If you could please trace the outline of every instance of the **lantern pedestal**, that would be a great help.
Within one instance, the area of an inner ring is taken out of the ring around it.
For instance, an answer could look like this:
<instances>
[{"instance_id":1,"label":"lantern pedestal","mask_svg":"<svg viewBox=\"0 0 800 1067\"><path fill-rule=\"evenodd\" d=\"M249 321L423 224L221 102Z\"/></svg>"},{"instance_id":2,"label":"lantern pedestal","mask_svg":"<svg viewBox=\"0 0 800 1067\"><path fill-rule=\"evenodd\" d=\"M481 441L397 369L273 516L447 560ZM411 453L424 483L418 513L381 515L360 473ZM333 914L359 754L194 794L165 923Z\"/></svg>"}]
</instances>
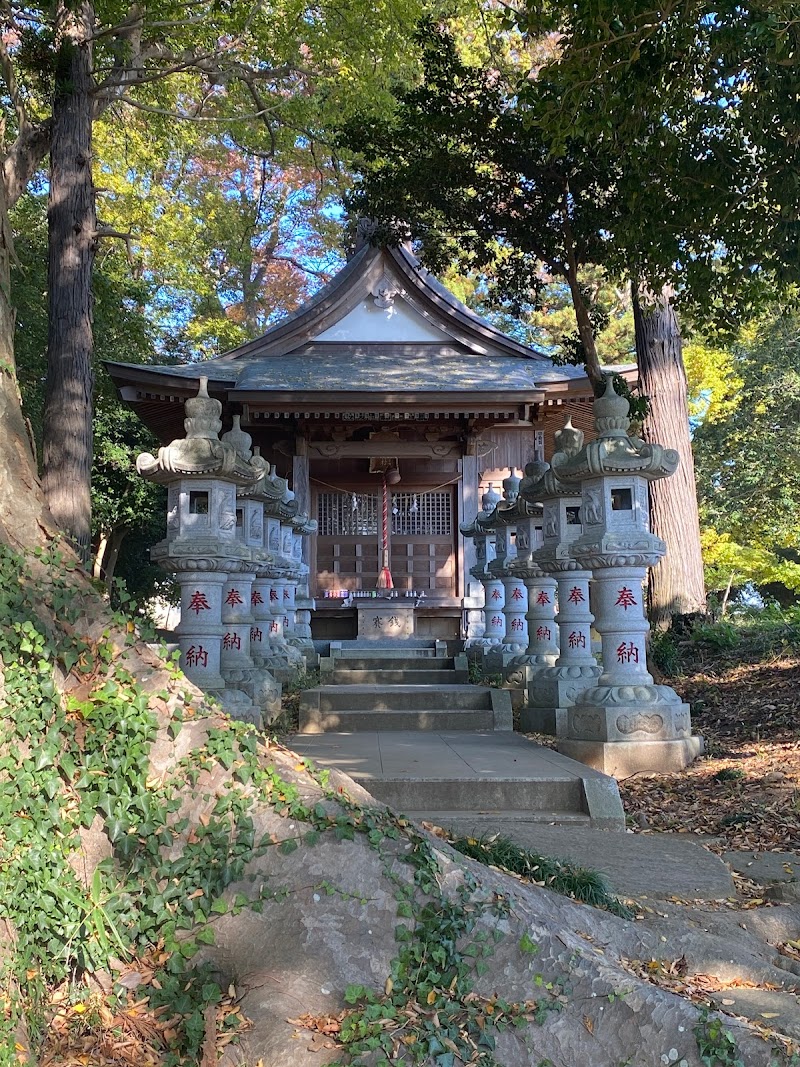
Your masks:
<instances>
[{"instance_id":1,"label":"lantern pedestal","mask_svg":"<svg viewBox=\"0 0 800 1067\"><path fill-rule=\"evenodd\" d=\"M614 562L627 565L599 567L594 570L596 627L602 638L603 672L593 685L582 692L567 713L565 723L560 723L558 750L607 773L623 777L638 771L666 772L682 769L703 750L702 738L691 736L690 710L670 686L656 685L646 668L646 637L649 627L644 614L642 588L649 558L635 559L635 552L625 557L618 555ZM575 546L576 556L583 547L578 541Z\"/></svg>"},{"instance_id":2,"label":"lantern pedestal","mask_svg":"<svg viewBox=\"0 0 800 1067\"><path fill-rule=\"evenodd\" d=\"M617 778L625 778L637 772L668 773L682 771L704 751L703 737L694 735L682 740L656 741L637 740L609 742L582 740L560 740L557 747L559 752L604 773Z\"/></svg>"}]
</instances>

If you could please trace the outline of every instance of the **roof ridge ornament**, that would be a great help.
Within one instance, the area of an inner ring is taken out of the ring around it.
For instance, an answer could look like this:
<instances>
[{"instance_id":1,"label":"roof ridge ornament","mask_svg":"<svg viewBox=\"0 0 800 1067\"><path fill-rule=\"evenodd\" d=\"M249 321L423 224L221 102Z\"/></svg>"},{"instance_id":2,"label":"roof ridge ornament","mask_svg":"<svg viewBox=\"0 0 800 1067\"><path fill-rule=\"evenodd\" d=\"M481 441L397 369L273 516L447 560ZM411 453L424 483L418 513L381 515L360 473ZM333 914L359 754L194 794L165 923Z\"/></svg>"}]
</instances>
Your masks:
<instances>
[{"instance_id":1,"label":"roof ridge ornament","mask_svg":"<svg viewBox=\"0 0 800 1067\"><path fill-rule=\"evenodd\" d=\"M395 279L390 276L385 270L380 279L370 290L375 306L383 310L393 307L395 298L403 293L403 288L399 285Z\"/></svg>"}]
</instances>

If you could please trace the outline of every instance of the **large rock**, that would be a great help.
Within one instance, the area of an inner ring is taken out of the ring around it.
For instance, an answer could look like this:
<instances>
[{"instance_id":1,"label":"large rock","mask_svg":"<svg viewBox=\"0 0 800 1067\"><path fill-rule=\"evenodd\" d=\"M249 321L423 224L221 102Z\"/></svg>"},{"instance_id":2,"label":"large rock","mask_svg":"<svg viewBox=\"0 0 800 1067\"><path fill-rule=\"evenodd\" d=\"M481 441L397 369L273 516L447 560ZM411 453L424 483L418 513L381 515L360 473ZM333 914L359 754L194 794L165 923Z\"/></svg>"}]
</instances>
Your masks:
<instances>
[{"instance_id":1,"label":"large rock","mask_svg":"<svg viewBox=\"0 0 800 1067\"><path fill-rule=\"evenodd\" d=\"M419 828L395 820L380 808L373 817L380 832L370 835L356 825L353 840L338 840L330 829L311 845L303 839L314 827L282 816L263 803L256 812L256 839L268 833L277 844L249 866L246 877L228 891L254 899L272 891L260 914L246 908L215 921L216 942L202 956L218 969L224 987L233 985L253 1026L241 1049L227 1054L225 1064L263 1062L264 1067L302 1067L335 1061L343 1054L328 1037L291 1021L305 1017L324 1021L346 1009L344 992L351 983L366 986L380 998L404 942L396 941L396 927L415 923L398 917L398 897L406 890L416 912L431 898L442 913L462 898L478 917L474 931L462 938L461 949L471 969L484 945L492 948L471 980L475 997L542 1004L541 1020L497 1034L497 1063L507 1067L525 1067L542 1062L614 1067L627 1060L639 1067L657 1067L668 1062L701 1067L695 1031L699 1017L697 1005L633 976L624 960L687 957L689 968L708 973L709 960L720 960L725 981L734 972L745 979L794 987L795 976L772 965L773 952L754 938L740 950L731 948L730 930L711 932L675 916L640 922L623 920L468 861ZM264 755L284 780L296 785L308 806L324 803L329 812L360 822L363 812L331 798L288 752L274 747ZM748 1067L774 1064L770 1042L733 1019L726 1022ZM219 772L201 783L187 810L198 819L227 784ZM415 867L408 859L422 848L437 868L429 895L414 887ZM362 805L370 798L347 779L333 777L334 794L344 789ZM454 998L445 996L442 1002L414 1006L422 1016ZM290 854L278 845L289 838L300 843ZM393 840L381 831L388 828L398 834Z\"/></svg>"}]
</instances>

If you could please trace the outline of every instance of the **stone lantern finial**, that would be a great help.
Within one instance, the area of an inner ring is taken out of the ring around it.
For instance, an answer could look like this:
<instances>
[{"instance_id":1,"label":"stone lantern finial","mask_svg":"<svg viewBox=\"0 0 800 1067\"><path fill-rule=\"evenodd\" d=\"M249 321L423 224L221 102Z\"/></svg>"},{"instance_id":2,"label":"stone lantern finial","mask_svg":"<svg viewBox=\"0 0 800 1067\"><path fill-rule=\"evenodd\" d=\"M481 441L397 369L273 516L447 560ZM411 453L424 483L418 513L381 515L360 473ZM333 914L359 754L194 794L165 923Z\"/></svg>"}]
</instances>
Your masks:
<instances>
[{"instance_id":1,"label":"stone lantern finial","mask_svg":"<svg viewBox=\"0 0 800 1067\"><path fill-rule=\"evenodd\" d=\"M510 474L503 480L503 498L507 503L512 504L516 501L519 493L519 488L521 479L516 473L516 467L509 467Z\"/></svg>"},{"instance_id":2,"label":"stone lantern finial","mask_svg":"<svg viewBox=\"0 0 800 1067\"><path fill-rule=\"evenodd\" d=\"M184 406L186 416L184 424L187 439L198 439L217 440L222 424L220 417L222 412L222 405L220 401L210 397L207 390L208 382L207 376L201 376L197 396L186 400Z\"/></svg>"},{"instance_id":3,"label":"stone lantern finial","mask_svg":"<svg viewBox=\"0 0 800 1067\"><path fill-rule=\"evenodd\" d=\"M602 396L594 399L594 417L598 438L619 438L627 436L627 431L630 424L629 412L630 406L628 398L621 396L615 391L613 374L604 374L605 390Z\"/></svg>"},{"instance_id":4,"label":"stone lantern finial","mask_svg":"<svg viewBox=\"0 0 800 1067\"><path fill-rule=\"evenodd\" d=\"M579 452L583 445L584 441L584 435L583 431L573 426L571 416L566 419L564 426L556 432L554 436L556 451L568 457L575 455Z\"/></svg>"},{"instance_id":5,"label":"stone lantern finial","mask_svg":"<svg viewBox=\"0 0 800 1067\"><path fill-rule=\"evenodd\" d=\"M481 505L483 512L487 515L492 512L500 501L501 497L495 488L494 484L490 483L488 488L481 497Z\"/></svg>"},{"instance_id":6,"label":"stone lantern finial","mask_svg":"<svg viewBox=\"0 0 800 1067\"><path fill-rule=\"evenodd\" d=\"M242 430L240 423L241 419L241 415L232 415L232 429L222 435L221 440L233 446L240 457L247 461L250 460L253 454L251 449L252 441L252 437L246 431Z\"/></svg>"}]
</instances>

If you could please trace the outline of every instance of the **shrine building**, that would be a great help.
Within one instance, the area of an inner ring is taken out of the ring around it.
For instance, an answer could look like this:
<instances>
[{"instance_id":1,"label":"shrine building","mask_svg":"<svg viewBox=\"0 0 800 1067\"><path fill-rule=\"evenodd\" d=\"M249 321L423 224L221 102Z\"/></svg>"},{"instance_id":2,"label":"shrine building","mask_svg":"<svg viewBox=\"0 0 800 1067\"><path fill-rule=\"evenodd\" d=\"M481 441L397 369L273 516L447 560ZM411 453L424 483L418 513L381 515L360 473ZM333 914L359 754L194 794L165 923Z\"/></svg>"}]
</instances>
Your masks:
<instances>
[{"instance_id":1,"label":"shrine building","mask_svg":"<svg viewBox=\"0 0 800 1067\"><path fill-rule=\"evenodd\" d=\"M475 520L483 493L493 484L498 489L512 467L520 473L531 460L550 459L555 435L570 414L575 427L592 433L592 390L582 368L555 365L544 353L511 339L458 301L404 248L385 249L364 245L316 296L261 337L211 360L161 366L106 363L121 396L165 445L183 435L185 401L198 393L201 375L208 378L208 394L222 404L222 426L229 428L235 415L265 461L291 486L299 511L318 521L317 532L303 539L303 560L308 566L314 640L348 640L357 636L357 602L389 584L392 596L414 605L414 633L423 638L458 639L465 635L465 610L481 591L470 572L476 565L474 542L459 535L459 526Z\"/></svg>"}]
</instances>

